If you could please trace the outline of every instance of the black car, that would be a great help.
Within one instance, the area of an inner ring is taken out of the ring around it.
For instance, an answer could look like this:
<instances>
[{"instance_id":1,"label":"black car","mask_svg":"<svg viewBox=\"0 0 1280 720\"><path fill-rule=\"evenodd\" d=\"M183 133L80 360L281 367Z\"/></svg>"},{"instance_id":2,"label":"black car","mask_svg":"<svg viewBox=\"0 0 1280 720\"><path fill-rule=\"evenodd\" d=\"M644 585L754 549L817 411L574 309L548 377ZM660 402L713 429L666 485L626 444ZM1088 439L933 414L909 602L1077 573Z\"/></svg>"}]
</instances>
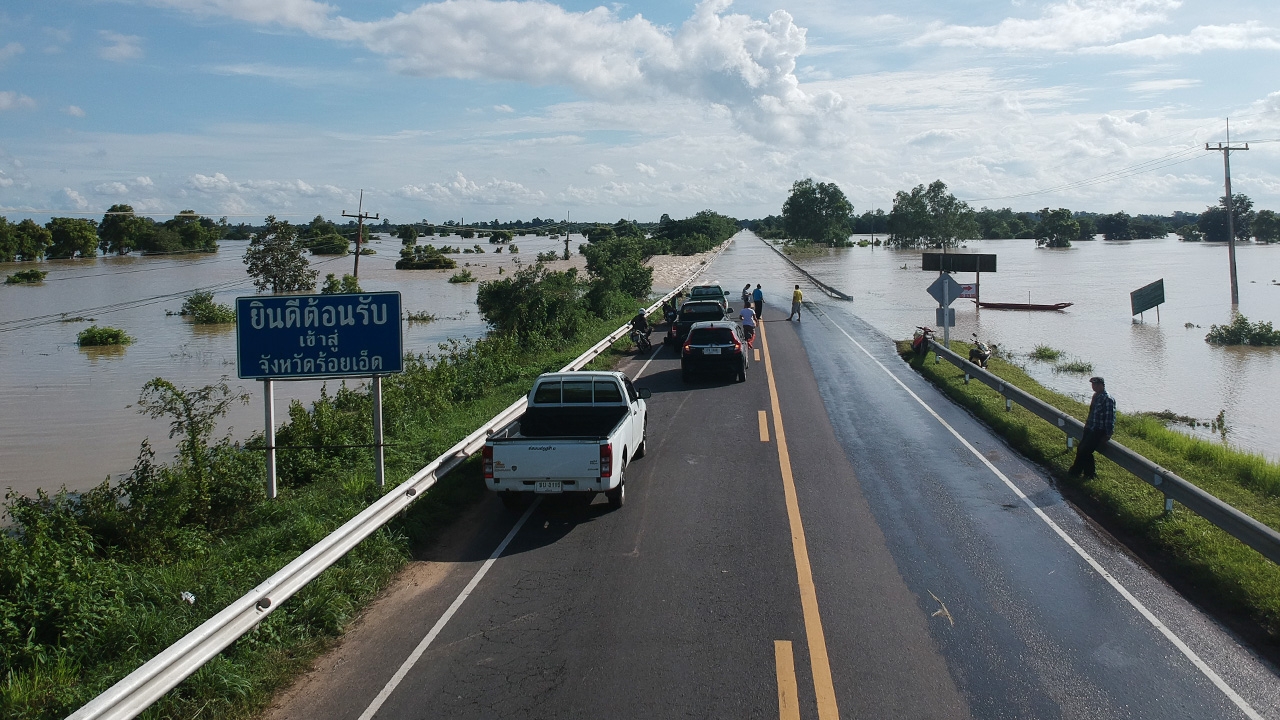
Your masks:
<instances>
[{"instance_id":1,"label":"black car","mask_svg":"<svg viewBox=\"0 0 1280 720\"><path fill-rule=\"evenodd\" d=\"M687 382L696 371L730 372L738 382L745 382L748 365L748 354L745 340L740 332L739 326L733 321L716 321L700 322L693 324L682 347L681 358L682 379Z\"/></svg>"},{"instance_id":2,"label":"black car","mask_svg":"<svg viewBox=\"0 0 1280 720\"><path fill-rule=\"evenodd\" d=\"M692 325L698 322L724 320L726 314L717 301L688 301L681 306L676 320L671 323L667 334L664 338L664 344L678 346L684 339Z\"/></svg>"}]
</instances>

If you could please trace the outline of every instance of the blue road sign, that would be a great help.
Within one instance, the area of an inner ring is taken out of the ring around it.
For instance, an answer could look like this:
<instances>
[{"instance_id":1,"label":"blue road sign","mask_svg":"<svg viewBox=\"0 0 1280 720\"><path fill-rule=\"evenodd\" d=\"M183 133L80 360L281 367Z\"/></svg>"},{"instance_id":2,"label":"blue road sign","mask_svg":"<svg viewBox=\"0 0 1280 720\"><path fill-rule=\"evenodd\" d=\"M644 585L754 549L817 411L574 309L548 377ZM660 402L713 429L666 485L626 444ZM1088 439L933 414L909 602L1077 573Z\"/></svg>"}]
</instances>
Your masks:
<instances>
[{"instance_id":1,"label":"blue road sign","mask_svg":"<svg viewBox=\"0 0 1280 720\"><path fill-rule=\"evenodd\" d=\"M403 370L403 346L401 328L401 297L399 292L286 296L252 296L236 298L237 332L237 374L241 379L291 378L298 379L397 373Z\"/></svg>"}]
</instances>

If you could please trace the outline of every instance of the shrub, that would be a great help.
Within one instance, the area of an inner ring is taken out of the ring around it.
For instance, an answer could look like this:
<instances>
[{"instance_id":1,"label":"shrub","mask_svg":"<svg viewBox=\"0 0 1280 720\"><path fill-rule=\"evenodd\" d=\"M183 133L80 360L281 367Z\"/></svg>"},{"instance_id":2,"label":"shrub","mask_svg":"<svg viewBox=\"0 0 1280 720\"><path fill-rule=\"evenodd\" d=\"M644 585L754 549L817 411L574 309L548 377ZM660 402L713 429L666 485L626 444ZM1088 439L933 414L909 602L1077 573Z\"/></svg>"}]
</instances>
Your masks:
<instances>
[{"instance_id":1,"label":"shrub","mask_svg":"<svg viewBox=\"0 0 1280 720\"><path fill-rule=\"evenodd\" d=\"M448 281L451 283L466 283L475 282L476 279L472 273L468 270L465 269L451 276Z\"/></svg>"},{"instance_id":2,"label":"shrub","mask_svg":"<svg viewBox=\"0 0 1280 720\"><path fill-rule=\"evenodd\" d=\"M1211 328L1205 339L1209 344L1226 346L1237 345L1266 346L1275 346L1280 345L1280 331L1273 330L1272 323L1260 321L1256 323L1250 323L1244 315L1237 313L1230 324L1220 326L1215 324Z\"/></svg>"},{"instance_id":3,"label":"shrub","mask_svg":"<svg viewBox=\"0 0 1280 720\"><path fill-rule=\"evenodd\" d=\"M582 304L582 288L575 268L561 272L550 271L543 265L537 264L517 270L510 278L480 283L476 303L483 317L496 332L526 340L538 336L569 338L577 333L585 317L585 309Z\"/></svg>"},{"instance_id":4,"label":"shrub","mask_svg":"<svg viewBox=\"0 0 1280 720\"><path fill-rule=\"evenodd\" d=\"M1033 359L1047 361L1055 361L1059 359L1063 352L1046 345L1037 345L1029 356Z\"/></svg>"},{"instance_id":5,"label":"shrub","mask_svg":"<svg viewBox=\"0 0 1280 720\"><path fill-rule=\"evenodd\" d=\"M213 302L213 293L208 291L195 292L186 298L179 314L183 316L191 317L194 324L232 324L236 322L236 316L235 309L229 305L220 304Z\"/></svg>"},{"instance_id":6,"label":"shrub","mask_svg":"<svg viewBox=\"0 0 1280 720\"><path fill-rule=\"evenodd\" d=\"M1094 369L1091 363L1077 360L1058 364L1054 368L1056 372L1072 373L1077 374L1085 374L1092 373Z\"/></svg>"},{"instance_id":7,"label":"shrub","mask_svg":"<svg viewBox=\"0 0 1280 720\"><path fill-rule=\"evenodd\" d=\"M120 329L108 327L100 327L95 324L81 331L77 337L77 344L82 347L124 345L131 343L135 340Z\"/></svg>"},{"instance_id":8,"label":"shrub","mask_svg":"<svg viewBox=\"0 0 1280 720\"><path fill-rule=\"evenodd\" d=\"M352 294L364 292L358 282L357 278L349 274L344 274L340 281L334 273L327 274L323 285L321 289L321 294Z\"/></svg>"},{"instance_id":9,"label":"shrub","mask_svg":"<svg viewBox=\"0 0 1280 720\"><path fill-rule=\"evenodd\" d=\"M549 262L559 260L559 255L554 251L546 251L538 254L536 258L537 262Z\"/></svg>"},{"instance_id":10,"label":"shrub","mask_svg":"<svg viewBox=\"0 0 1280 720\"><path fill-rule=\"evenodd\" d=\"M5 284L30 284L42 282L48 273L44 271L33 269L19 271L6 277Z\"/></svg>"}]
</instances>

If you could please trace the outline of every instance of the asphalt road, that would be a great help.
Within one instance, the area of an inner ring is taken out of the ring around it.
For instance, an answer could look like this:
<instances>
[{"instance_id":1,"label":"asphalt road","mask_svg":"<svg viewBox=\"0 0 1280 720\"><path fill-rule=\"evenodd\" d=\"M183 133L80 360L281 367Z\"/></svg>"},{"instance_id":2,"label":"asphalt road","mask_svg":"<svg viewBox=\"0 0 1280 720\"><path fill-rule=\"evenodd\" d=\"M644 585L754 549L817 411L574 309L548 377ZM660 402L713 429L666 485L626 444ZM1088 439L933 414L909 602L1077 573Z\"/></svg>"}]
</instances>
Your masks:
<instances>
[{"instance_id":1,"label":"asphalt road","mask_svg":"<svg viewBox=\"0 0 1280 720\"><path fill-rule=\"evenodd\" d=\"M940 718L1280 718L1280 683L1273 668L1257 659L1066 504L1045 476L900 363L888 339L856 318L856 303L829 301L759 241L740 240L714 262L707 275L733 291L748 280L770 285L770 299L799 281L809 300L801 323L785 321L783 304L766 301L764 330L746 384L713 377L685 386L674 352L660 349L623 367L651 391L648 454L626 469L627 505L611 513L601 497L589 506L550 496L520 515L490 498L475 509L425 561L416 565L269 715L276 718Z\"/></svg>"}]
</instances>

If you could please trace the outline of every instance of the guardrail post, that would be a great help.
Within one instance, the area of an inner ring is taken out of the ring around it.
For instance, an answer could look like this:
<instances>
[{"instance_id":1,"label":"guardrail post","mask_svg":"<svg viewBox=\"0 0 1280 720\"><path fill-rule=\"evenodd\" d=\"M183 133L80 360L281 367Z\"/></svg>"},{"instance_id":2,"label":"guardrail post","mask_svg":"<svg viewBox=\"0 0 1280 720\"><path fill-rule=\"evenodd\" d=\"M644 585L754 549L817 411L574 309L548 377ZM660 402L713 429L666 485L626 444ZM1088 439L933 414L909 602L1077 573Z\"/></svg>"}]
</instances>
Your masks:
<instances>
[{"instance_id":1,"label":"guardrail post","mask_svg":"<svg viewBox=\"0 0 1280 720\"><path fill-rule=\"evenodd\" d=\"M1174 500L1166 493L1162 492L1164 499L1164 514L1166 518L1172 515L1173 511ZM1159 472L1156 472L1153 477L1153 486L1158 487L1163 486L1164 478Z\"/></svg>"},{"instance_id":2,"label":"guardrail post","mask_svg":"<svg viewBox=\"0 0 1280 720\"><path fill-rule=\"evenodd\" d=\"M1067 449L1073 449L1074 445L1075 438L1069 434L1067 437Z\"/></svg>"},{"instance_id":3,"label":"guardrail post","mask_svg":"<svg viewBox=\"0 0 1280 720\"><path fill-rule=\"evenodd\" d=\"M964 376L964 383L966 386L969 382L970 378L970 376L968 372L966 372Z\"/></svg>"}]
</instances>

